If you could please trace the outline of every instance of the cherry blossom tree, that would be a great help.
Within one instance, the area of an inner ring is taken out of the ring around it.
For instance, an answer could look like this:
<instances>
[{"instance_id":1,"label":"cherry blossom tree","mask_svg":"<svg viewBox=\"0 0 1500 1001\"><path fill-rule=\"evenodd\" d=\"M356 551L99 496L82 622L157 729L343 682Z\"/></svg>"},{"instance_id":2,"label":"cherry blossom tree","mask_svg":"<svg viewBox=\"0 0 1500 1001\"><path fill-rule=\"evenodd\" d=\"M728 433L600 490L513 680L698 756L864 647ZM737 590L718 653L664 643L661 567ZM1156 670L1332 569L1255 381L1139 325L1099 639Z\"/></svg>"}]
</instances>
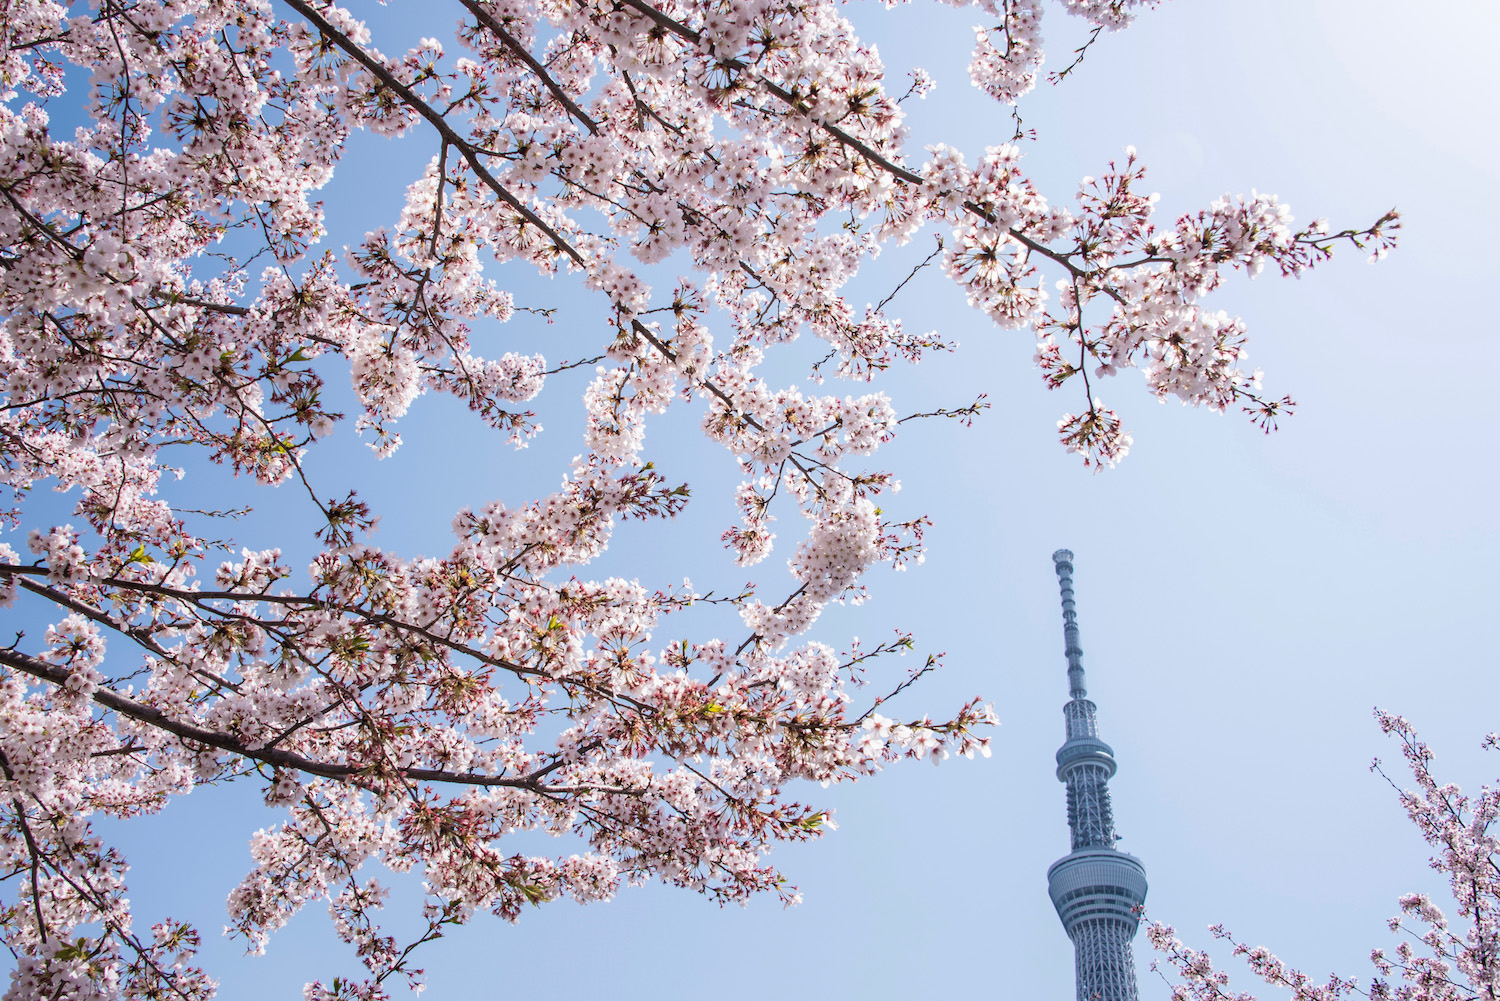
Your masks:
<instances>
[{"instance_id":1,"label":"cherry blossom tree","mask_svg":"<svg viewBox=\"0 0 1500 1001\"><path fill-rule=\"evenodd\" d=\"M11 0L0 9L0 428L7 525L28 542L0 547L2 599L53 621L0 649L1 938L18 959L7 998L210 997L215 983L192 963L198 932L172 919L141 930L126 901L126 859L101 838L94 819L140 817L197 788L240 779L285 818L249 839L253 867L228 897L230 929L253 951L307 903L323 902L370 976L308 985L308 998L374 998L417 976L411 950L484 909L514 921L526 904L607 899L623 885L658 879L730 902L763 892L796 898L765 853L829 828L827 811L791 798L798 780L851 781L898 759L986 753L991 710L976 699L941 718L885 715L885 702L938 662L861 695L869 662L912 647L911 637L840 651L810 633L830 602L859 602L871 567L920 562L925 518L896 505L897 478L870 458L913 416L973 419L983 400L905 417L874 383L887 368L949 345L844 292L868 260L933 231L942 270L996 326L1033 330L1044 381L1082 391L1059 436L1089 466L1114 464L1132 439L1092 385L1124 368L1139 368L1151 393L1273 424L1291 401L1262 395L1240 321L1204 303L1230 272L1302 274L1346 242L1378 258L1394 243L1394 212L1361 229L1297 224L1275 197L1251 193L1158 225L1133 151L1083 181L1068 203L1047 199L1023 173L1020 127L973 162L953 146L907 151L905 114L932 86L921 70L895 95L878 54L828 0L455 0L456 37L379 41L351 12L325 0ZM450 552L425 558L382 549L369 534L380 512L317 476L318 444L344 424L384 457L401 447L400 420L424 392L453 394L504 443L523 444L540 430L528 405L550 382L588 374L583 452L551 494L457 511ZM784 542L789 594L770 576L726 597L650 579L589 579L586 569L625 519L670 519L690 496L647 458L646 425L675 404L739 463L738 522L722 533L729 558L749 568L773 553L777 512L803 526ZM304 495L322 524L315 553L294 559L271 537L222 560L224 515L172 501L173 483L209 462ZM320 202L355 129L431 149L398 217L328 250ZM538 353L479 354L474 337L514 316L513 269L566 277L605 311L596 358L562 363ZM1040 75L1042 0L977 0L973 84L1010 107ZM827 342L816 372L856 384L844 396L777 387L760 374L767 352L802 336ZM381 931L378 868L424 876L426 932L405 944ZM720 603L737 609L744 632L698 643L664 619ZM1096 37L1129 25L1143 0L1064 0ZM524 830L570 836L578 854L508 853L506 836ZM44 484L71 497L71 522L53 525L31 491ZM359 412L351 417L326 403L328 379L350 382Z\"/></svg>"},{"instance_id":2,"label":"cherry blossom tree","mask_svg":"<svg viewBox=\"0 0 1500 1001\"><path fill-rule=\"evenodd\" d=\"M1403 808L1436 854L1430 858L1431 867L1446 876L1459 922L1456 927L1427 894L1410 893L1399 898L1400 913L1389 920L1389 929L1401 937L1392 954L1378 947L1370 952L1375 975L1368 984L1335 974L1323 983L1291 967L1265 947L1248 947L1220 925L1210 929L1214 937L1228 942L1255 975L1273 987L1286 990L1293 1001L1330 1001L1359 996L1375 1001L1473 1001L1500 998L1500 840L1493 831L1500 816L1500 791L1485 785L1473 798L1451 784L1440 784L1431 772L1432 753L1406 719L1377 710L1375 716L1382 730L1400 740L1403 755L1415 781L1417 790L1402 790L1384 772L1378 760L1371 766L1398 790ZM1215 968L1208 954L1184 944L1169 925L1154 923L1148 929L1148 938L1177 978L1172 991L1173 1001L1253 1001L1253 995L1230 989L1228 974ZM1500 749L1500 734L1489 734L1484 741L1485 750Z\"/></svg>"}]
</instances>

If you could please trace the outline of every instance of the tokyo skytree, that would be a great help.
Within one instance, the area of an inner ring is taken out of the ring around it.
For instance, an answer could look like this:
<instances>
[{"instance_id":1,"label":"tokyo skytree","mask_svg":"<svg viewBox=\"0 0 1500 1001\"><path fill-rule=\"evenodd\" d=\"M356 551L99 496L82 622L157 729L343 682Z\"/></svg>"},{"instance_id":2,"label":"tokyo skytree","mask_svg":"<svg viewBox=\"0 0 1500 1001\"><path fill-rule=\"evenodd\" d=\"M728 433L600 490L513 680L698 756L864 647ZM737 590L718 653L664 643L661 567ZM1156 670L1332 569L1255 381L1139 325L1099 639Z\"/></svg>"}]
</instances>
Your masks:
<instances>
[{"instance_id":1,"label":"tokyo skytree","mask_svg":"<svg viewBox=\"0 0 1500 1001\"><path fill-rule=\"evenodd\" d=\"M1066 740L1056 754L1057 778L1065 784L1072 850L1048 869L1048 891L1062 924L1075 946L1076 1001L1139 1001L1131 941L1139 924L1138 908L1144 901L1148 889L1143 863L1117 848L1107 782L1117 769L1112 749L1098 735L1095 703L1087 699L1072 584L1073 554L1066 549L1052 554L1061 589L1066 657L1071 699L1065 705Z\"/></svg>"}]
</instances>

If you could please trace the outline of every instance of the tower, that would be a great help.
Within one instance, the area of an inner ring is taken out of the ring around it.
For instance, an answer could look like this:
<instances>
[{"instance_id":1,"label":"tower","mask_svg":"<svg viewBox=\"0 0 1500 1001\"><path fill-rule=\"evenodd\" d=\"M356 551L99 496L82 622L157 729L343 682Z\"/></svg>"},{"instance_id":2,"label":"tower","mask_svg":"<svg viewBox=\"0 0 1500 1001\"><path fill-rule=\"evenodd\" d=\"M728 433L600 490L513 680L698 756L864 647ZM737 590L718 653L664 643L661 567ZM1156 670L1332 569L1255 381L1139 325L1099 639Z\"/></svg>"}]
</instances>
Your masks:
<instances>
[{"instance_id":1,"label":"tower","mask_svg":"<svg viewBox=\"0 0 1500 1001\"><path fill-rule=\"evenodd\" d=\"M1064 708L1067 738L1056 754L1057 778L1065 784L1072 850L1048 869L1048 892L1064 927L1075 946L1076 1001L1139 1001L1131 941L1139 924L1138 910L1148 891L1142 862L1117 848L1107 782L1117 768L1112 749L1098 737L1096 706L1087 697L1072 583L1073 554L1066 549L1052 554L1061 590L1070 697Z\"/></svg>"}]
</instances>

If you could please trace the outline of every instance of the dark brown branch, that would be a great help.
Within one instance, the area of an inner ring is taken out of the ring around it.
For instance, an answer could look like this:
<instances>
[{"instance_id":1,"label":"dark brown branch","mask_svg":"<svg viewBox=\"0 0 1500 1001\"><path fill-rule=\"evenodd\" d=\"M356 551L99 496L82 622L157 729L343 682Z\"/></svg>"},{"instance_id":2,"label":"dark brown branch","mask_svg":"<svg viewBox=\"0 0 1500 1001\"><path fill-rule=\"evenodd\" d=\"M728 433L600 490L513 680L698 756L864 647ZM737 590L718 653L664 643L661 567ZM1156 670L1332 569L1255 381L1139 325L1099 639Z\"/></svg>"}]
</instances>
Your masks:
<instances>
[{"instance_id":1,"label":"dark brown branch","mask_svg":"<svg viewBox=\"0 0 1500 1001\"><path fill-rule=\"evenodd\" d=\"M173 654L159 645L147 631L111 616L96 607L72 597L62 590L42 585L22 576L15 581L22 588L81 614L131 638L151 653L166 660L174 660Z\"/></svg>"},{"instance_id":2,"label":"dark brown branch","mask_svg":"<svg viewBox=\"0 0 1500 1001\"><path fill-rule=\"evenodd\" d=\"M598 133L598 124L574 102L551 76L543 65L537 61L525 47L507 31L503 25L474 0L461 0L462 5L473 14L481 25L497 38L508 50L527 65L559 103L576 119L586 126L592 135Z\"/></svg>"},{"instance_id":3,"label":"dark brown branch","mask_svg":"<svg viewBox=\"0 0 1500 1001\"><path fill-rule=\"evenodd\" d=\"M534 226L549 238L558 251L568 256L581 267L587 266L583 255L549 225L528 208L488 170L479 157L477 148L461 136L436 109L420 98L375 58L338 30L303 0L282 0L291 8L314 25L325 36L362 66L383 85L397 94L406 105L432 125L444 139L460 151L478 178L527 223Z\"/></svg>"},{"instance_id":4,"label":"dark brown branch","mask_svg":"<svg viewBox=\"0 0 1500 1001\"><path fill-rule=\"evenodd\" d=\"M12 802L15 809L18 823L27 847L30 863L30 880L33 899L32 902L39 935L42 943L47 943L47 931L40 904L39 872L42 856L28 822L25 809L18 797L13 797ZM0 768L8 782L14 783L15 776L7 756L0 750Z\"/></svg>"},{"instance_id":5,"label":"dark brown branch","mask_svg":"<svg viewBox=\"0 0 1500 1001\"><path fill-rule=\"evenodd\" d=\"M371 773L371 767L317 761L288 751L267 747L253 747L229 735L171 718L157 709L105 688L99 688L91 696L95 703L117 714L171 734L184 742L199 744L277 767L336 780L356 779ZM394 770L406 782L433 782L464 785L515 787L543 794L594 791L621 792L613 788L588 785L546 786L530 775L517 778L447 771L439 769L403 768ZM40 680L65 688L69 671L13 649L0 648L0 663Z\"/></svg>"},{"instance_id":6,"label":"dark brown branch","mask_svg":"<svg viewBox=\"0 0 1500 1001\"><path fill-rule=\"evenodd\" d=\"M860 154L862 158L878 166L907 183L920 185L925 183L921 176L892 162L865 143L835 125L814 118L803 111L796 96L763 76L756 74L757 82L786 105L802 114L825 131L836 141ZM665 29L697 45L701 45L701 35L641 0L619 0L625 5L644 15ZM720 65L730 69L743 70L750 69L749 65L738 58L720 59Z\"/></svg>"}]
</instances>

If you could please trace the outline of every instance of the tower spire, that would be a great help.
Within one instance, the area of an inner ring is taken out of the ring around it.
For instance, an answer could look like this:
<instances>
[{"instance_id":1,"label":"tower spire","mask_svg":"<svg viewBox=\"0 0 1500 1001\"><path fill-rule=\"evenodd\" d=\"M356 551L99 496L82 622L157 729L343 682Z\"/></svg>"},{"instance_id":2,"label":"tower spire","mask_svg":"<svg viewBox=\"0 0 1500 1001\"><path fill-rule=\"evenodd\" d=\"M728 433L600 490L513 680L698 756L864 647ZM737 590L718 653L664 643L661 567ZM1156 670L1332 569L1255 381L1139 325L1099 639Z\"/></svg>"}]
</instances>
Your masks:
<instances>
[{"instance_id":1,"label":"tower spire","mask_svg":"<svg viewBox=\"0 0 1500 1001\"><path fill-rule=\"evenodd\" d=\"M1057 753L1057 778L1065 783L1072 852L1048 868L1048 891L1065 929L1074 943L1077 1001L1139 1001L1131 944L1147 889L1144 867L1136 858L1118 850L1107 781L1117 770L1112 748L1098 737L1097 706L1087 698L1072 577L1073 553L1062 548L1052 554L1061 592L1070 699L1064 706L1065 742Z\"/></svg>"},{"instance_id":2,"label":"tower spire","mask_svg":"<svg viewBox=\"0 0 1500 1001\"><path fill-rule=\"evenodd\" d=\"M1079 699L1086 697L1085 674L1081 661L1082 651L1080 644L1072 577L1073 565L1073 552L1061 548L1053 553L1052 557L1059 580L1064 623L1065 650L1070 688L1070 698Z\"/></svg>"}]
</instances>

